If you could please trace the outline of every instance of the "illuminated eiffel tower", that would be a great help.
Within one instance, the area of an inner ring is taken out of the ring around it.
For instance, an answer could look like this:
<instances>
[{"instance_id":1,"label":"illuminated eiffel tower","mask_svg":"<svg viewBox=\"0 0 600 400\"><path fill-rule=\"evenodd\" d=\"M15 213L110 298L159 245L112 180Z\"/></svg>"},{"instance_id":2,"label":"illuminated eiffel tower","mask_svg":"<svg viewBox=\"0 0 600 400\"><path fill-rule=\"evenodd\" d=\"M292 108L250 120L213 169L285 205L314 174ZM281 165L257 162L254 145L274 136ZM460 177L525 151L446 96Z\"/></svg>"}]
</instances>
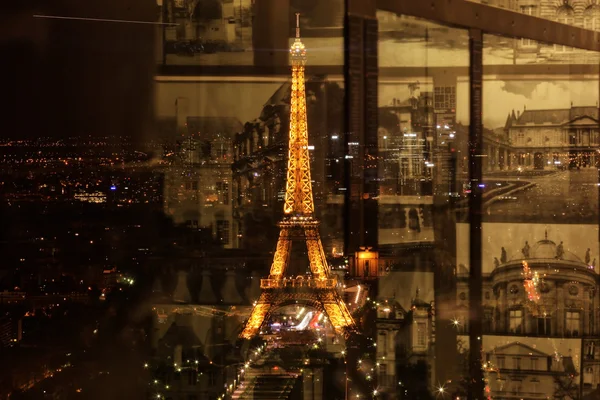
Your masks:
<instances>
[{"instance_id":1,"label":"illuminated eiffel tower","mask_svg":"<svg viewBox=\"0 0 600 400\"><path fill-rule=\"evenodd\" d=\"M288 166L283 220L279 223L280 233L273 261L268 279L261 279L261 296L256 303L240 337L249 339L258 334L262 325L268 318L271 311L289 304L300 304L313 307L325 313L337 334L346 337L357 329L349 312L337 291L337 278L331 276L319 234L319 222L313 216L314 212L309 155L304 72L306 60L306 49L300 39L299 14L297 14L296 39L290 49L292 64L292 78L290 116ZM312 278L308 279L304 276L285 276L291 260L292 244L301 241L306 244L308 257Z\"/></svg>"}]
</instances>

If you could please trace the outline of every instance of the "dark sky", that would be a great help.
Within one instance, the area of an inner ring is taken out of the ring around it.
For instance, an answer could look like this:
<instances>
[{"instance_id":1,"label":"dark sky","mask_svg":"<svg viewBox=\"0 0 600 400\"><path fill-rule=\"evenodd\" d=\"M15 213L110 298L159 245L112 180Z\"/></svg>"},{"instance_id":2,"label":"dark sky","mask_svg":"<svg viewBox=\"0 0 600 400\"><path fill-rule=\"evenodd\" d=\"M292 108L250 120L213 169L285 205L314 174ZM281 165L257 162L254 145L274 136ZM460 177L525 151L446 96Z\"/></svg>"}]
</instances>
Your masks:
<instances>
[{"instance_id":1,"label":"dark sky","mask_svg":"<svg viewBox=\"0 0 600 400\"><path fill-rule=\"evenodd\" d=\"M155 25L33 18L34 14L143 21L157 21L158 8L154 0L19 0L0 3L0 47L2 54L0 65L3 103L0 107L0 133L3 138L38 137L42 136L63 137L86 135L119 137L127 134L141 140L151 136L152 94L152 78L155 67Z\"/></svg>"}]
</instances>

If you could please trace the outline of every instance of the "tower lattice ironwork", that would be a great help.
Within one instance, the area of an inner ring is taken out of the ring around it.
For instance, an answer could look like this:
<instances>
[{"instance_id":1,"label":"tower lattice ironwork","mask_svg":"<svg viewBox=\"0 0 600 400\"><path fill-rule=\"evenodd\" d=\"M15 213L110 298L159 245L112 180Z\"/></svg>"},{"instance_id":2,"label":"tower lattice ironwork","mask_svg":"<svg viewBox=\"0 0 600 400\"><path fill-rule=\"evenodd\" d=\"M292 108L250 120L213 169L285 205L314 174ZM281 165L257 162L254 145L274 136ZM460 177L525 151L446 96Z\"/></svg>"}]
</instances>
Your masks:
<instances>
[{"instance_id":1,"label":"tower lattice ironwork","mask_svg":"<svg viewBox=\"0 0 600 400\"><path fill-rule=\"evenodd\" d=\"M292 64L292 76L289 135L289 147L284 216L279 225L280 233L269 277L260 281L262 291L240 336L249 339L258 334L262 325L269 315L271 311L285 305L299 303L313 307L325 313L337 334L346 336L356 330L355 323L346 306L337 292L337 279L331 275L319 234L319 223L314 217L314 205L312 191L308 139L305 86L306 49L300 38L299 14L296 14L296 38L290 49ZM284 276L290 263L293 242L305 242L312 278L301 277Z\"/></svg>"}]
</instances>

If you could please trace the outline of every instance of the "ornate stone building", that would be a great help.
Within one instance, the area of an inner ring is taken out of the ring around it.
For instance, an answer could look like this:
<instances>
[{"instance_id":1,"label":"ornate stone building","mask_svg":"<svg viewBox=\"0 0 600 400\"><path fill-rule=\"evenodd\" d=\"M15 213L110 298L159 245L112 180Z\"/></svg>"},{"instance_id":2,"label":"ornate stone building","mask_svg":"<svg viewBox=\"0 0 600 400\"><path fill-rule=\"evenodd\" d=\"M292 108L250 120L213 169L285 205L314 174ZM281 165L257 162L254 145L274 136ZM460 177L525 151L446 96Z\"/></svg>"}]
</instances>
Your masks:
<instances>
[{"instance_id":1,"label":"ornate stone building","mask_svg":"<svg viewBox=\"0 0 600 400\"><path fill-rule=\"evenodd\" d=\"M598 289L599 276L589 254L577 255L567 251L564 242L556 243L546 236L543 240L523 243L522 249L508 249L489 262L495 264L490 273L484 274L482 297L484 311L483 330L484 361L491 391L495 398L536 399L557 396L561 398L584 398L600 388L600 295ZM426 381L430 389L439 385L434 376L435 316L434 304L420 300L418 291L406 311L398 302L401 294L395 293L393 298L377 298L377 357L380 363L379 384L394 398L400 398L404 387L398 388L398 382L405 382L407 376ZM469 308L468 269L461 265L456 272L457 285L452 324L457 334L458 358L452 368L461 368L466 365L468 346L468 322ZM429 367L417 369L419 363ZM386 385L395 381L396 387Z\"/></svg>"},{"instance_id":2,"label":"ornate stone building","mask_svg":"<svg viewBox=\"0 0 600 400\"><path fill-rule=\"evenodd\" d=\"M558 244L546 237L531 246L528 242L512 256L504 254L494 260L495 268L483 279L484 334L495 340L488 346L484 335L484 350L487 358L500 372L512 378L511 388L492 385L491 390L516 392L520 388L525 392L532 392L521 398L535 398L540 394L554 395L559 390L564 378L573 374L577 388L571 389L586 394L600 386L600 353L596 350L600 342L600 298L598 290L598 274L586 255L581 255L585 261L577 255L565 250L562 242ZM468 271L463 268L458 271L456 320L457 330L461 333L468 333ZM523 341L533 346L539 343L555 342L554 353L537 355L541 350L523 352ZM528 363L531 357L542 360L534 368ZM546 375L550 383L544 384L542 377L535 381L536 375ZM502 336L510 342L498 340ZM510 356L502 356L503 352ZM523 358L517 355L523 353Z\"/></svg>"},{"instance_id":3,"label":"ornate stone building","mask_svg":"<svg viewBox=\"0 0 600 400\"><path fill-rule=\"evenodd\" d=\"M594 166L597 162L597 149L600 144L598 121L598 106L578 107L573 107L569 109L530 110L525 109L522 113L512 111L507 120L505 127L511 146L511 152L514 159L512 164L516 167L541 169L570 167L569 168Z\"/></svg>"},{"instance_id":4,"label":"ornate stone building","mask_svg":"<svg viewBox=\"0 0 600 400\"><path fill-rule=\"evenodd\" d=\"M433 304L419 299L419 289L416 290L415 296L410 303L410 308L406 310L393 298L384 298L378 299L377 306L376 333L378 369L377 382L379 387L387 399L408 398L415 396L414 385L401 383L400 380L410 375L421 380L424 388L434 387L435 379L431 369L424 368L422 372L414 367L420 365L425 366L433 362L433 353L434 322L433 315L434 311ZM399 386L411 386L411 393L406 393Z\"/></svg>"},{"instance_id":5,"label":"ornate stone building","mask_svg":"<svg viewBox=\"0 0 600 400\"><path fill-rule=\"evenodd\" d=\"M232 146L233 136L242 126L236 118L187 117L186 123L187 137L176 152L168 158L168 165L165 171L164 198L164 210L166 215L170 216L175 224L183 224L193 229L206 229L210 231L214 240L225 248L239 248L237 221L233 219L232 182L232 173L231 166L233 162Z\"/></svg>"}]
</instances>

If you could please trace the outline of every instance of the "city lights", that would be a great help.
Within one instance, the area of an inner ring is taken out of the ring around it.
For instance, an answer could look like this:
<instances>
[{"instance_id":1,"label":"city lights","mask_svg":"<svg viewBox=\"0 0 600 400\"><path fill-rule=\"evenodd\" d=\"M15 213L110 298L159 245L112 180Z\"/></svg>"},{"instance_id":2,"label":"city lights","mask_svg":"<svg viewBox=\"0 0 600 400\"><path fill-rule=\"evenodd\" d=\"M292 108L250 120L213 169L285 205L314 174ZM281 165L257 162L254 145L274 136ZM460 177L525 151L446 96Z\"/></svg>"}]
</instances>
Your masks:
<instances>
[{"instance_id":1,"label":"city lights","mask_svg":"<svg viewBox=\"0 0 600 400\"><path fill-rule=\"evenodd\" d=\"M0 350L6 359L0 374L0 398L143 398L163 400L323 399L595 399L600 393L600 245L598 240L600 183L600 4L595 0L464 0L398 1L164 0L138 2L11 2L4 12L5 112L0 119L0 223L2 227L0 279Z\"/></svg>"}]
</instances>

